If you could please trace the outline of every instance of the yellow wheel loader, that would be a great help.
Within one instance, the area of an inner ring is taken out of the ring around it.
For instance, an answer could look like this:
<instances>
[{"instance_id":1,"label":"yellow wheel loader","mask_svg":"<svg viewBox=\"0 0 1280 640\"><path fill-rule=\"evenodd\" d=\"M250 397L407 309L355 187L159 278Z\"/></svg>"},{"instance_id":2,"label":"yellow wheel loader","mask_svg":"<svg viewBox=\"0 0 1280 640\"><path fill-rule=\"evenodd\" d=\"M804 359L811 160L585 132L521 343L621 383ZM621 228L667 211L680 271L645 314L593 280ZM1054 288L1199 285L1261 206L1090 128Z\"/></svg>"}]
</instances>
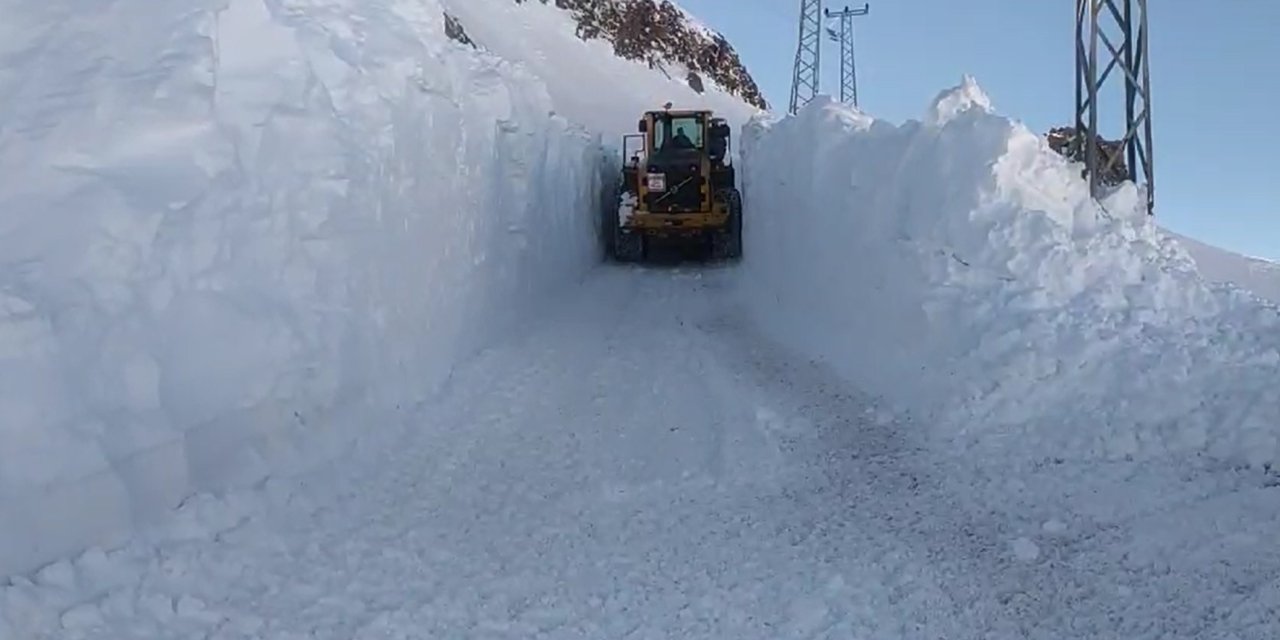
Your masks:
<instances>
[{"instance_id":1,"label":"yellow wheel loader","mask_svg":"<svg viewBox=\"0 0 1280 640\"><path fill-rule=\"evenodd\" d=\"M606 243L613 258L621 262L645 261L651 243L672 240L698 243L704 254L714 260L737 259L742 254L742 215L741 196L736 186L734 167L729 163L730 126L708 110L673 110L668 103L664 109L648 111L638 123L638 133L623 136L624 159L616 215L607 214Z\"/></svg>"}]
</instances>

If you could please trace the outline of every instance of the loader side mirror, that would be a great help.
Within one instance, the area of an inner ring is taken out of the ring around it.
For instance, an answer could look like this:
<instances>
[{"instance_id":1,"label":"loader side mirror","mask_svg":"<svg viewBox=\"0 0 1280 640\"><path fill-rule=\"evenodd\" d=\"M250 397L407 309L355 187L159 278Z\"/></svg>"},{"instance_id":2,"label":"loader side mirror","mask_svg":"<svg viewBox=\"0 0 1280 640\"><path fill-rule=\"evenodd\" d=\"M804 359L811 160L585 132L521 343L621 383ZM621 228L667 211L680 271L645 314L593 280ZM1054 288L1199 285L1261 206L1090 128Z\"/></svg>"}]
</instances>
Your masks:
<instances>
[{"instance_id":1,"label":"loader side mirror","mask_svg":"<svg viewBox=\"0 0 1280 640\"><path fill-rule=\"evenodd\" d=\"M712 158L717 161L722 159L727 155L729 138L731 130L727 123L720 121L714 121L710 127L709 136L709 152Z\"/></svg>"},{"instance_id":2,"label":"loader side mirror","mask_svg":"<svg viewBox=\"0 0 1280 640\"><path fill-rule=\"evenodd\" d=\"M638 165L640 159L644 153L645 141L643 135L629 134L623 138L623 155L633 165Z\"/></svg>"},{"instance_id":3,"label":"loader side mirror","mask_svg":"<svg viewBox=\"0 0 1280 640\"><path fill-rule=\"evenodd\" d=\"M643 133L648 133L647 119L641 119L638 123L637 128L638 132Z\"/></svg>"},{"instance_id":4,"label":"loader side mirror","mask_svg":"<svg viewBox=\"0 0 1280 640\"><path fill-rule=\"evenodd\" d=\"M714 137L710 140L709 149L709 155L713 161L720 161L726 156L727 150L727 139L720 137Z\"/></svg>"}]
</instances>

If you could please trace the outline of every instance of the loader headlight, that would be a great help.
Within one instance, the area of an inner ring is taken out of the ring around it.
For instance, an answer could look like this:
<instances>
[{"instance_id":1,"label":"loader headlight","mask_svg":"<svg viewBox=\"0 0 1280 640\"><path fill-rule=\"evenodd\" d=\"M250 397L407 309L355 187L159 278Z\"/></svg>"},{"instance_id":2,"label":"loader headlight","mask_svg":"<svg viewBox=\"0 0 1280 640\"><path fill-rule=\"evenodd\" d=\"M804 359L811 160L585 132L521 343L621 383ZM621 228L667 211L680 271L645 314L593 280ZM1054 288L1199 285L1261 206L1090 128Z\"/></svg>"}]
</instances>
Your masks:
<instances>
[{"instance_id":1,"label":"loader headlight","mask_svg":"<svg viewBox=\"0 0 1280 640\"><path fill-rule=\"evenodd\" d=\"M665 191L666 187L666 178L665 174L659 173L649 173L646 177L646 186L649 191Z\"/></svg>"}]
</instances>

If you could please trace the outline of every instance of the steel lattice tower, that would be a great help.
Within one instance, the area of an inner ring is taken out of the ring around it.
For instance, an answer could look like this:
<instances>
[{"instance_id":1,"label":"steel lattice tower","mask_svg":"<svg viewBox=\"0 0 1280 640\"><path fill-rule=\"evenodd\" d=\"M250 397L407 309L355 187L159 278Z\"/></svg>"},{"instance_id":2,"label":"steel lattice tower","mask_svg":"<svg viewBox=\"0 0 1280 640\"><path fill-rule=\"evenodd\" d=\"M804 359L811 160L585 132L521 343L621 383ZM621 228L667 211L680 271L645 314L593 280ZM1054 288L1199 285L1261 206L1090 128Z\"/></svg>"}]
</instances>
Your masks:
<instances>
[{"instance_id":1,"label":"steel lattice tower","mask_svg":"<svg viewBox=\"0 0 1280 640\"><path fill-rule=\"evenodd\" d=\"M1083 144L1086 170L1094 196L1100 195L1102 182L1121 159L1127 160L1128 178L1141 186L1145 182L1148 215L1154 214L1154 166L1152 152L1151 94L1148 61L1148 37L1147 0L1076 0L1076 133ZM1112 87L1123 89L1125 110L1123 137L1119 140L1122 152L1105 158L1099 146L1101 92ZM1099 43L1105 47L1100 60ZM1100 62L1106 67L1099 73ZM1119 76L1111 75L1118 69ZM1139 181L1139 166L1142 174Z\"/></svg>"},{"instance_id":2,"label":"steel lattice tower","mask_svg":"<svg viewBox=\"0 0 1280 640\"><path fill-rule=\"evenodd\" d=\"M798 42L794 70L790 106L790 113L795 113L818 94L820 74L820 39L822 11L821 0L801 0Z\"/></svg>"},{"instance_id":3,"label":"steel lattice tower","mask_svg":"<svg viewBox=\"0 0 1280 640\"><path fill-rule=\"evenodd\" d=\"M830 33L831 38L839 42L841 55L840 73L841 79L840 98L842 102L856 106L858 105L856 65L853 35L853 17L862 16L869 14L869 4L864 3L864 7L860 9L850 9L847 5L843 11L833 13L829 9L824 14L829 18L839 18L840 24L839 34Z\"/></svg>"}]
</instances>

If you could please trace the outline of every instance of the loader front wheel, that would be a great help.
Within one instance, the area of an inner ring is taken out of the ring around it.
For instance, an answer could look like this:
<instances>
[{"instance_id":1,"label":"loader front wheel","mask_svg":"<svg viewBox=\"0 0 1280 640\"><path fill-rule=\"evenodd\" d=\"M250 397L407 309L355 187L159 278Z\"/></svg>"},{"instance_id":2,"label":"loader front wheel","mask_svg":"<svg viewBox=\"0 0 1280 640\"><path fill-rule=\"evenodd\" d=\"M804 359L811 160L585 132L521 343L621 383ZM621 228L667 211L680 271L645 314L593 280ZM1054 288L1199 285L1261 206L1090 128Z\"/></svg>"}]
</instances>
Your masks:
<instances>
[{"instance_id":1,"label":"loader front wheel","mask_svg":"<svg viewBox=\"0 0 1280 640\"><path fill-rule=\"evenodd\" d=\"M620 262L639 262L644 259L645 251L645 247L644 236L639 233L625 233L619 228L615 236L614 243L615 257Z\"/></svg>"},{"instance_id":2,"label":"loader front wheel","mask_svg":"<svg viewBox=\"0 0 1280 640\"><path fill-rule=\"evenodd\" d=\"M722 196L728 207L730 216L726 227L714 233L711 240L711 252L714 260L730 260L740 258L743 250L742 233L742 216L740 195L736 189L727 189Z\"/></svg>"}]
</instances>

